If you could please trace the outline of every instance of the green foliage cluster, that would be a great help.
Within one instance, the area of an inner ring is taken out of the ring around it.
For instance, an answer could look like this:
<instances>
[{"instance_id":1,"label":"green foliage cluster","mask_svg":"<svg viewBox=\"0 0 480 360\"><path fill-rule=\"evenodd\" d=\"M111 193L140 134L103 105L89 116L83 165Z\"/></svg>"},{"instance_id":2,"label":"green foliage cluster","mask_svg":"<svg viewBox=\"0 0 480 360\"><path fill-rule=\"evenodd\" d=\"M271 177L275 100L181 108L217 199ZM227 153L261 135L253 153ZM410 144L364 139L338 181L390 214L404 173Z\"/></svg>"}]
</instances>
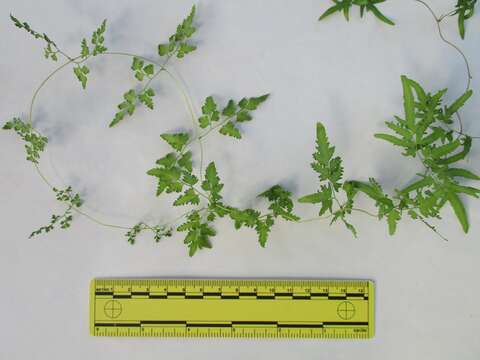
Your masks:
<instances>
[{"instance_id":1,"label":"green foliage cluster","mask_svg":"<svg viewBox=\"0 0 480 360\"><path fill-rule=\"evenodd\" d=\"M157 196L161 195L163 192L170 193L174 192L178 193L182 191L185 184L192 186L198 182L198 178L192 174L192 155L191 151L182 152L189 138L189 135L185 133L178 133L176 134L162 134L161 138L167 142L175 151L169 153L156 161L156 167L149 170L146 174L156 177L158 182L156 192Z\"/></svg>"},{"instance_id":2,"label":"green foliage cluster","mask_svg":"<svg viewBox=\"0 0 480 360\"><path fill-rule=\"evenodd\" d=\"M212 224L215 219L228 216L233 220L235 229L239 229L244 226L255 230L257 234L260 245L265 246L270 231L275 219L279 217L289 221L298 221L299 217L292 213L293 205L290 193L277 184L258 196L267 199L270 203L269 212L262 214L258 211L253 209L241 209L226 204L221 193L224 187L218 174L217 168L214 162L209 163L205 170L204 179L201 183L193 171L192 153L188 148L195 140L186 132L179 133L164 133L160 137L170 145L173 151L168 153L156 161L156 166L146 173L156 178L157 184L156 196L166 193L181 193L174 201L172 206L192 206L196 207L188 212L187 221L176 228L177 232L186 232L184 242L188 247L191 256L201 249L211 247L210 239L217 234ZM215 128L220 128L219 133L223 135L230 135L221 130L229 122L236 130L236 138L241 138L240 130L233 124L237 122L249 121L253 119L252 112L267 99L268 94L256 97L244 98L239 101L229 100L223 110L219 111L216 103L212 96L207 97L202 108L202 114L198 120L199 127L207 130L197 138L204 137Z\"/></svg>"},{"instance_id":3,"label":"green foliage cluster","mask_svg":"<svg viewBox=\"0 0 480 360\"><path fill-rule=\"evenodd\" d=\"M208 127L213 130L219 127L219 133L223 135L230 136L240 140L242 137L238 125L242 123L251 121L253 118L250 112L257 109L259 105L268 99L269 94L265 94L257 97L243 98L237 102L231 99L228 102L221 112L217 109L217 105L212 96L207 97L202 108L202 115L198 120L199 126L203 129Z\"/></svg>"},{"instance_id":4,"label":"green foliage cluster","mask_svg":"<svg viewBox=\"0 0 480 360\"><path fill-rule=\"evenodd\" d=\"M387 0L330 0L335 3L330 7L320 16L318 20L322 20L336 13L342 13L348 22L350 18L350 11L354 5L355 6L359 7L360 15L362 18L365 12L372 12L377 19L389 25L395 25L395 23L381 12L376 5L384 2ZM478 0L457 0L454 10L436 19L439 24L445 17L452 16L457 16L457 20L459 33L463 40L465 37L465 21L473 17L475 10L475 6ZM422 3L426 6L433 12L428 4L422 0L415 0Z\"/></svg>"},{"instance_id":5,"label":"green foliage cluster","mask_svg":"<svg viewBox=\"0 0 480 360\"><path fill-rule=\"evenodd\" d=\"M89 46L87 41L84 37L81 42L81 50L79 58L82 60L76 63L75 67L73 69L74 74L80 82L83 88L85 90L88 78L87 76L90 71L87 65L85 65L85 61L91 56L96 56L104 53L108 50L104 44L104 34L106 30L106 19L101 24L93 33L91 37L91 45Z\"/></svg>"},{"instance_id":6,"label":"green foliage cluster","mask_svg":"<svg viewBox=\"0 0 480 360\"><path fill-rule=\"evenodd\" d=\"M88 45L86 38L83 38L81 42L81 49L80 56L83 60L91 56L96 56L104 53L108 50L104 44L105 39L104 36L106 29L106 24L107 20L105 18L101 24L93 33L91 37L90 44L92 45Z\"/></svg>"},{"instance_id":7,"label":"green foliage cluster","mask_svg":"<svg viewBox=\"0 0 480 360\"><path fill-rule=\"evenodd\" d=\"M182 58L186 55L196 50L196 46L186 41L195 33L196 29L193 23L194 18L196 10L195 6L192 6L190 14L178 25L175 33L169 37L169 43L159 44L158 47L158 55L163 56L171 57L175 55L178 58Z\"/></svg>"},{"instance_id":8,"label":"green foliage cluster","mask_svg":"<svg viewBox=\"0 0 480 360\"><path fill-rule=\"evenodd\" d=\"M83 89L87 88L86 87L87 82L88 78L87 75L88 75L90 71L88 67L85 65L79 65L73 68L73 70L75 75L80 82L82 86Z\"/></svg>"},{"instance_id":9,"label":"green foliage cluster","mask_svg":"<svg viewBox=\"0 0 480 360\"><path fill-rule=\"evenodd\" d=\"M343 13L346 20L349 21L350 15L350 10L354 5L359 7L360 15L362 18L365 12L372 12L376 18L387 24L391 25L395 25L395 23L384 15L377 7L376 5L384 2L387 0L332 0L335 4L326 10L319 18L320 21L331 15L338 12Z\"/></svg>"},{"instance_id":10,"label":"green foliage cluster","mask_svg":"<svg viewBox=\"0 0 480 360\"><path fill-rule=\"evenodd\" d=\"M173 229L170 227L162 225L157 225L152 227L142 222L139 222L129 229L125 235L129 243L133 245L136 241L139 234L145 230L150 230L153 234L155 242L159 242L162 238L167 237L171 237Z\"/></svg>"},{"instance_id":11,"label":"green foliage cluster","mask_svg":"<svg viewBox=\"0 0 480 360\"><path fill-rule=\"evenodd\" d=\"M123 94L123 100L117 107L119 111L115 114L114 119L110 122L109 127L113 127L114 126L124 119L126 114L133 115L138 103L142 103L150 109L154 109L153 97L155 93L153 89L149 87L144 87L141 91L137 92L133 89L129 90Z\"/></svg>"},{"instance_id":12,"label":"green foliage cluster","mask_svg":"<svg viewBox=\"0 0 480 360\"><path fill-rule=\"evenodd\" d=\"M68 185L68 187L62 190L55 188L51 189L55 192L57 201L58 201L67 205L66 210L60 215L53 214L49 224L41 227L30 234L30 238L39 235L43 233L47 233L51 231L58 226L62 229L68 229L71 225L73 219L73 215L72 211L81 206L83 202L81 199L79 194L73 193L72 187Z\"/></svg>"},{"instance_id":13,"label":"green foliage cluster","mask_svg":"<svg viewBox=\"0 0 480 360\"><path fill-rule=\"evenodd\" d=\"M109 126L113 127L123 120L127 114L131 116L134 112L138 103L142 103L151 110L154 108L153 98L155 94L154 90L148 85L160 72L165 70L163 65L156 73L154 64L138 57L134 56L131 68L134 72L136 79L141 82L148 78L148 81L139 92L132 88L123 94L124 100L117 106L118 110L115 115ZM159 56L166 56L165 65L171 57L175 55L178 59L182 58L187 54L193 52L197 47L186 41L193 35L196 29L193 25L195 10L195 6L193 6L189 15L177 27L176 33L170 36L168 44L162 44L158 45L158 52Z\"/></svg>"},{"instance_id":14,"label":"green foliage cluster","mask_svg":"<svg viewBox=\"0 0 480 360\"><path fill-rule=\"evenodd\" d=\"M177 228L177 231L182 232L188 232L183 242L189 247L189 256L193 256L196 252L198 250L205 248L211 248L210 237L215 236L217 232L210 225L208 221L203 220L201 215L199 211L193 211L187 218L187 222L184 223Z\"/></svg>"},{"instance_id":15,"label":"green foliage cluster","mask_svg":"<svg viewBox=\"0 0 480 360\"><path fill-rule=\"evenodd\" d=\"M457 0L457 3L455 7L455 12L454 10L453 15L458 15L458 27L461 38L464 39L465 37L465 21L473 17L477 0Z\"/></svg>"},{"instance_id":16,"label":"green foliage cluster","mask_svg":"<svg viewBox=\"0 0 480 360\"><path fill-rule=\"evenodd\" d=\"M50 59L57 62L58 58L59 50L56 45L45 33L41 33L34 30L31 27L27 22L23 22L17 19L17 18L10 14L10 18L16 27L24 30L30 34L36 39L40 39L45 41L46 45L44 49L44 55L46 59Z\"/></svg>"},{"instance_id":17,"label":"green foliage cluster","mask_svg":"<svg viewBox=\"0 0 480 360\"><path fill-rule=\"evenodd\" d=\"M154 65L150 63L145 65L145 61L135 56L133 59L131 67L135 74L135 78L139 81L143 81L146 77L147 78L151 79L154 73Z\"/></svg>"},{"instance_id":18,"label":"green foliage cluster","mask_svg":"<svg viewBox=\"0 0 480 360\"><path fill-rule=\"evenodd\" d=\"M198 205L201 200L205 200L206 204L195 209L188 214L186 222L177 227L177 231L182 232L187 232L184 242L188 247L190 256L194 255L198 249L211 247L210 238L216 235L216 230L212 227L213 221L217 218L222 218L228 215L233 222L234 228L238 230L242 227L253 228L257 234L259 243L263 248L267 241L269 232L274 224L274 220L280 216L289 221L297 221L299 218L292 213L293 205L291 198L291 194L279 185L275 185L258 196L267 198L270 203L269 209L270 211L263 214L257 210L249 208L245 209L238 208L225 204L220 193L224 185L220 181L215 165L212 161L206 168L205 179L200 187L206 192L204 193L192 186L186 192L196 193L201 195L201 199L198 195L195 202L188 202L193 205ZM186 202L180 205L186 205Z\"/></svg>"},{"instance_id":19,"label":"green foliage cluster","mask_svg":"<svg viewBox=\"0 0 480 360\"><path fill-rule=\"evenodd\" d=\"M320 204L319 216L323 216L325 213L329 213L331 218L331 224L340 219L348 229L357 237L357 232L353 225L347 220L347 216L352 213L353 205L353 198L357 191L351 186L349 182L342 183L343 171L343 167L341 157L335 156L335 147L331 145L327 136L325 128L321 123L317 123L316 130L316 151L313 155L314 160L311 164L312 169L318 174L320 184L320 188L314 193L302 197L297 200L301 203ZM342 204L338 199L336 194L341 191L345 192L347 198L346 202ZM336 210L334 207L334 202L339 206Z\"/></svg>"},{"instance_id":20,"label":"green foliage cluster","mask_svg":"<svg viewBox=\"0 0 480 360\"><path fill-rule=\"evenodd\" d=\"M21 119L17 118L13 118L12 120L5 123L3 127L4 130L12 130L16 132L25 143L25 148L27 156L26 159L37 165L40 157L40 153L43 152L48 141L48 139L37 132L35 130L30 123L24 123Z\"/></svg>"},{"instance_id":21,"label":"green foliage cluster","mask_svg":"<svg viewBox=\"0 0 480 360\"><path fill-rule=\"evenodd\" d=\"M420 217L429 218L440 218L440 210L447 202L451 205L464 231L468 231L469 226L465 208L459 196L461 194L478 197L480 190L460 183L460 179L480 180L478 176L466 169L458 168L456 164L465 158L470 151L472 138L462 133L455 133L450 127L454 122L452 118L463 106L472 94L472 90L468 90L451 104L442 106L442 99L448 89L443 89L433 94L428 93L416 82L402 75L405 118L395 117L395 121L385 123L395 134L376 134L375 136L403 149L403 155L420 158L425 170L417 181L398 191L394 198L398 201L398 208L400 212L407 211L414 220Z\"/></svg>"},{"instance_id":22,"label":"green foliage cluster","mask_svg":"<svg viewBox=\"0 0 480 360\"><path fill-rule=\"evenodd\" d=\"M472 139L463 133L457 133L449 127L454 123L452 118L463 106L472 95L472 91L468 90L450 105L442 105L442 99L448 89L444 89L432 94L427 92L414 80L402 75L402 82L405 113L403 117L395 116L393 121L386 121L387 126L394 134L379 133L374 136L404 149L402 155L420 159L425 169L423 173L417 174L419 178L404 188L396 190L393 196L386 194L379 183L373 177L367 182L352 180L342 182L343 170L341 157L334 156L335 148L329 143L324 126L317 123L317 147L312 168L319 174L320 188L317 192L300 198L298 202L317 204L321 206L319 213L320 217L327 212L331 215L331 223L340 220L356 235L356 229L345 219L355 210L354 203L357 194L362 193L374 200L378 219L386 219L391 236L395 233L398 221L406 214L413 219L422 221L435 231L435 228L426 221L431 218L440 218L440 211L446 203L450 204L464 231L468 233L469 225L466 211L460 196L464 194L478 198L480 190L461 183L460 179L480 180L478 176L469 170L458 167L457 163L465 159L470 150ZM343 192L345 202L339 202L338 192Z\"/></svg>"}]
</instances>

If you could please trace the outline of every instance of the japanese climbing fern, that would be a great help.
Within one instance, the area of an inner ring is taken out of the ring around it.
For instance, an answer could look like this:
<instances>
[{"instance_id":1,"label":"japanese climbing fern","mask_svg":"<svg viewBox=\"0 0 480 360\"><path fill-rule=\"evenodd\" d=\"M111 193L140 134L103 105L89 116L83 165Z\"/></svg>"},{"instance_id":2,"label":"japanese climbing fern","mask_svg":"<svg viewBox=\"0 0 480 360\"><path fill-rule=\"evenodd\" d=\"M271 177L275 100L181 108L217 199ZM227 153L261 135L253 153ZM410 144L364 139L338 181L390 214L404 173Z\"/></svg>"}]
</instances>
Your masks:
<instances>
[{"instance_id":1,"label":"japanese climbing fern","mask_svg":"<svg viewBox=\"0 0 480 360\"><path fill-rule=\"evenodd\" d=\"M221 170L213 161L203 168L203 140L214 133L238 141L244 137L242 129L255 119L260 108L269 98L269 94L257 94L224 101L209 95L201 105L201 114L195 115L191 105L192 101L178 79L169 69L171 59L179 61L197 49L193 36L197 30L195 23L196 10L194 5L186 18L181 21L174 33L155 47L158 57L154 59L130 53L109 51L105 41L107 21L103 21L90 37L81 39L78 56L70 56L45 34L36 31L27 23L10 16L15 26L26 31L35 38L43 41L45 58L55 61L65 59L65 63L54 70L35 91L27 120L16 117L4 124L3 129L13 131L24 141L27 160L31 162L65 208L62 213L52 215L49 223L32 232L31 237L59 228L65 229L70 227L74 214L82 214L101 225L124 229L127 242L134 244L144 231L151 233L156 242L177 232L182 234L190 256L205 248L210 248L216 234L215 221L220 218L230 218L234 229L246 228L255 233L260 246L265 247L273 226L279 221L298 223L311 220L302 219L294 211L294 195L280 184L274 184L257 195L257 200L263 202L265 212L252 208L239 208L227 203L223 192L234 190L222 181ZM84 200L69 185L62 190L51 185L40 169L40 158L49 140L31 125L33 108L37 95L48 79L64 68L71 68L83 89L87 89L91 61L104 55L128 57L131 61L128 71L136 85L122 91L120 100L108 123L114 129L135 112L139 105L154 109L155 94L151 83L161 75L166 73L181 90L192 118L192 129L180 132L165 132L158 137L171 148L166 154L161 155L146 173L152 180L152 192L164 202L167 194L175 195L171 206L185 208L186 212L172 221L152 224L142 221L130 226L106 224L79 210ZM406 216L421 222L441 236L440 232L430 223L430 219L439 219L445 206L450 206L464 231L469 231L468 215L464 203L464 196L479 197L480 190L466 183L480 180L472 170L464 168L463 162L470 152L473 138L463 132L463 128L454 131L454 121L461 122L460 111L473 94L470 88L471 73L465 56L456 46L446 41L463 55L467 65L468 83L466 91L448 106L444 104L445 89L432 93L427 92L420 84L405 76L401 77L405 113L385 123L390 132L375 134L375 137L401 149L403 156L418 160L424 166L421 173L412 175L412 181L391 194L386 193L380 183L371 177L366 181L344 179L343 162L328 138L325 126L318 122L316 129L316 147L311 165L319 180L318 190L299 198L297 202L312 204L318 206L318 216L312 219L327 219L331 224L340 222L357 237L353 216L356 212L371 213L358 207L358 196L362 194L373 201L376 211L374 217L386 222L389 234L394 235L400 220ZM334 4L323 13L320 21L336 13L341 13L349 20L351 8L358 8L362 17L368 11L385 24L394 25L378 8L386 0L332 0ZM473 17L476 0L458 0L454 10L438 18L422 0L416 0L429 8L438 24L447 16L458 16L458 26L461 37L465 37L465 21ZM198 146L201 152L200 161L194 161L194 146Z\"/></svg>"}]
</instances>

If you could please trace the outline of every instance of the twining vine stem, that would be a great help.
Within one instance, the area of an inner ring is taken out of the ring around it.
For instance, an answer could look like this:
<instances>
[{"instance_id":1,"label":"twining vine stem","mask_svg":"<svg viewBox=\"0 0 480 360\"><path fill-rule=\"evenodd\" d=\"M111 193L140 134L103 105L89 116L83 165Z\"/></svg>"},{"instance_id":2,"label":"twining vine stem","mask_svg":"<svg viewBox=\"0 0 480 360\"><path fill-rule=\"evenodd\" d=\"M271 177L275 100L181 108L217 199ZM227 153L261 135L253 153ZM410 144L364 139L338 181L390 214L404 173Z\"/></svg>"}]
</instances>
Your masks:
<instances>
[{"instance_id":1,"label":"twining vine stem","mask_svg":"<svg viewBox=\"0 0 480 360\"><path fill-rule=\"evenodd\" d=\"M454 11L450 12L451 13L443 14L439 18L433 10L425 1L421 0L414 0L419 3L423 4L429 11L435 20L437 27L439 35L442 41L456 50L460 54L464 61L466 67L467 75L467 81L466 90L469 90L470 88L472 76L469 62L466 56L462 50L456 45L450 41L446 39L443 33L441 26L441 21L455 13Z\"/></svg>"},{"instance_id":2,"label":"twining vine stem","mask_svg":"<svg viewBox=\"0 0 480 360\"><path fill-rule=\"evenodd\" d=\"M438 16L436 14L429 4L422 0L414 0L426 7L434 19L436 24L439 36L442 41L457 51L461 56L465 64L467 74L467 78L466 91L470 89L471 85L471 81L473 77L468 59L465 54L457 45L446 39L443 33L441 26L441 22L446 18L455 14L455 10L448 13ZM460 135L466 135L463 131L463 125L462 118L457 110L456 114L459 125L459 130L450 129ZM480 136L474 136L468 135L473 139L480 139Z\"/></svg>"},{"instance_id":3,"label":"twining vine stem","mask_svg":"<svg viewBox=\"0 0 480 360\"><path fill-rule=\"evenodd\" d=\"M154 78L158 76L161 72L165 72L174 82L178 90L181 92L186 104L188 108L194 124L196 127L195 115L188 92L180 86L181 82L177 79L173 73L166 68L167 63L170 57L162 64L143 56L125 52L107 52L103 55L114 55L132 57L130 58L136 57L157 65L161 68L156 72L148 82L145 87L149 85ZM40 91L46 84L50 80L58 73L72 63L81 58L81 55L73 58L60 51L59 52L69 59L69 60L55 69L44 79L34 91L30 104L29 110L28 123L32 125L33 113L34 105ZM99 225L112 228L116 228L126 230L134 229L131 227L106 223L83 211L75 207L71 208L78 213L86 217ZM49 187L53 189L53 185L42 172L38 164L35 164L35 169L41 178ZM183 218L183 217L190 212L187 212L173 222L175 222ZM148 224L144 223L142 224L149 229L153 229ZM202 153L204 147L200 146ZM169 225L170 223L164 224Z\"/></svg>"}]
</instances>

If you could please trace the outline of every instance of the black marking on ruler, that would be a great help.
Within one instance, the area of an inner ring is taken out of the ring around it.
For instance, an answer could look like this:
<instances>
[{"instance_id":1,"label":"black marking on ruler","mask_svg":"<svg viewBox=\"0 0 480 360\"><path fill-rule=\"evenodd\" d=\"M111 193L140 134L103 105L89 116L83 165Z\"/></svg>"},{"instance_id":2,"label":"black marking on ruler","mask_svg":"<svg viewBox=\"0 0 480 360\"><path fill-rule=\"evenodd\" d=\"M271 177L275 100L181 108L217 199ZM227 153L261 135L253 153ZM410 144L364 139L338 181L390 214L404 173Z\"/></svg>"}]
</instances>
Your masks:
<instances>
[{"instance_id":1,"label":"black marking on ruler","mask_svg":"<svg viewBox=\"0 0 480 360\"><path fill-rule=\"evenodd\" d=\"M278 322L274 321L234 321L233 320L232 325L278 325Z\"/></svg>"},{"instance_id":2,"label":"black marking on ruler","mask_svg":"<svg viewBox=\"0 0 480 360\"><path fill-rule=\"evenodd\" d=\"M231 324L219 323L210 323L212 324L206 323L187 323L187 327L219 327L223 328L228 327L226 328L231 328L232 326Z\"/></svg>"},{"instance_id":3,"label":"black marking on ruler","mask_svg":"<svg viewBox=\"0 0 480 360\"><path fill-rule=\"evenodd\" d=\"M311 296L307 295L293 295L293 299L298 299L298 300L302 299L303 300L307 300L311 299Z\"/></svg>"},{"instance_id":4,"label":"black marking on ruler","mask_svg":"<svg viewBox=\"0 0 480 360\"><path fill-rule=\"evenodd\" d=\"M239 292L239 296L257 296L257 293L255 292Z\"/></svg>"},{"instance_id":5,"label":"black marking on ruler","mask_svg":"<svg viewBox=\"0 0 480 360\"><path fill-rule=\"evenodd\" d=\"M139 327L142 325L139 323L95 323L95 326L98 327Z\"/></svg>"},{"instance_id":6,"label":"black marking on ruler","mask_svg":"<svg viewBox=\"0 0 480 360\"><path fill-rule=\"evenodd\" d=\"M291 324L286 323L282 324L278 324L277 326L280 328L323 328L324 326L324 324L323 323L313 324Z\"/></svg>"},{"instance_id":7,"label":"black marking on ruler","mask_svg":"<svg viewBox=\"0 0 480 360\"><path fill-rule=\"evenodd\" d=\"M143 325L185 325L188 323L185 321L165 320L142 320L139 322Z\"/></svg>"},{"instance_id":8,"label":"black marking on ruler","mask_svg":"<svg viewBox=\"0 0 480 360\"><path fill-rule=\"evenodd\" d=\"M236 326L260 326L264 325L271 326L275 326L279 328L322 328L326 326L368 326L369 322L323 322L306 324L302 323L280 323L276 321L235 321L223 323L191 323L186 321L166 320L143 320L137 323L95 323L95 327L140 327L143 325L184 325L187 327L217 327L230 328Z\"/></svg>"},{"instance_id":9,"label":"black marking on ruler","mask_svg":"<svg viewBox=\"0 0 480 360\"><path fill-rule=\"evenodd\" d=\"M184 296L187 294L184 292L167 292L167 296Z\"/></svg>"},{"instance_id":10,"label":"black marking on ruler","mask_svg":"<svg viewBox=\"0 0 480 360\"><path fill-rule=\"evenodd\" d=\"M239 299L239 296L237 295L221 295L221 299Z\"/></svg>"},{"instance_id":11,"label":"black marking on ruler","mask_svg":"<svg viewBox=\"0 0 480 360\"><path fill-rule=\"evenodd\" d=\"M205 297L202 295L185 295L185 299L202 299Z\"/></svg>"},{"instance_id":12,"label":"black marking on ruler","mask_svg":"<svg viewBox=\"0 0 480 360\"><path fill-rule=\"evenodd\" d=\"M347 293L346 296L349 297L356 297L366 299L368 299L368 296L366 294L356 293Z\"/></svg>"},{"instance_id":13,"label":"black marking on ruler","mask_svg":"<svg viewBox=\"0 0 480 360\"><path fill-rule=\"evenodd\" d=\"M96 291L95 294L97 296L112 296L113 294L113 292L105 291Z\"/></svg>"},{"instance_id":14,"label":"black marking on ruler","mask_svg":"<svg viewBox=\"0 0 480 360\"><path fill-rule=\"evenodd\" d=\"M128 299L132 297L132 295L130 294L113 294L113 298L116 299L123 299L121 298Z\"/></svg>"},{"instance_id":15,"label":"black marking on ruler","mask_svg":"<svg viewBox=\"0 0 480 360\"><path fill-rule=\"evenodd\" d=\"M153 294L149 294L149 298L152 299L167 299L167 295L161 295Z\"/></svg>"},{"instance_id":16,"label":"black marking on ruler","mask_svg":"<svg viewBox=\"0 0 480 360\"><path fill-rule=\"evenodd\" d=\"M323 324L326 326L364 326L368 326L369 323L367 322L324 322Z\"/></svg>"},{"instance_id":17,"label":"black marking on ruler","mask_svg":"<svg viewBox=\"0 0 480 360\"><path fill-rule=\"evenodd\" d=\"M96 320L96 306L93 306L94 315L93 316L93 321L95 324ZM97 296L95 291L94 299L94 303L96 304Z\"/></svg>"}]
</instances>

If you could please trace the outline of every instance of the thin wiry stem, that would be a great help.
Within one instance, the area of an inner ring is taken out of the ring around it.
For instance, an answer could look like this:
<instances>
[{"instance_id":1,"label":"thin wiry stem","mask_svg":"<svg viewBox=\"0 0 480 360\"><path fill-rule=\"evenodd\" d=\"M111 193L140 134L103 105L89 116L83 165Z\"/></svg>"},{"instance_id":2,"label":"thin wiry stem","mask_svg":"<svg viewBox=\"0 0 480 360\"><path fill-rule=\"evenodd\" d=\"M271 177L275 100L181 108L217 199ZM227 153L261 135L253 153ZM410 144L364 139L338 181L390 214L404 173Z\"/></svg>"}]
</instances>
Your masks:
<instances>
[{"instance_id":1,"label":"thin wiry stem","mask_svg":"<svg viewBox=\"0 0 480 360\"><path fill-rule=\"evenodd\" d=\"M35 167L35 168L38 174L45 183L52 189L55 187L51 184L51 183L42 172L40 169L38 164L36 162Z\"/></svg>"},{"instance_id":2,"label":"thin wiry stem","mask_svg":"<svg viewBox=\"0 0 480 360\"><path fill-rule=\"evenodd\" d=\"M480 136L476 136L466 135L463 131L463 122L461 117L458 111L454 113L456 114L459 125L459 130L456 130L449 127L450 130L461 136L467 136L473 139L480 139Z\"/></svg>"},{"instance_id":3,"label":"thin wiry stem","mask_svg":"<svg viewBox=\"0 0 480 360\"><path fill-rule=\"evenodd\" d=\"M199 136L202 140L203 139L210 133L214 130L221 126L222 126L234 117L235 116L230 116L225 118L217 124L213 126L212 126L206 131Z\"/></svg>"},{"instance_id":4,"label":"thin wiry stem","mask_svg":"<svg viewBox=\"0 0 480 360\"><path fill-rule=\"evenodd\" d=\"M329 219L330 218L334 215L332 214L324 216L319 216L311 218L303 219L296 222L298 223L303 223L316 221Z\"/></svg>"},{"instance_id":5,"label":"thin wiry stem","mask_svg":"<svg viewBox=\"0 0 480 360\"><path fill-rule=\"evenodd\" d=\"M357 208L352 208L352 211L360 212L375 218L378 218L378 216L365 210Z\"/></svg>"},{"instance_id":6,"label":"thin wiry stem","mask_svg":"<svg viewBox=\"0 0 480 360\"><path fill-rule=\"evenodd\" d=\"M414 0L424 5L428 9L432 16L435 20L437 27L439 35L442 41L450 46L456 50L460 54L463 59L465 63L467 74L467 82L466 91L470 90L471 81L473 77L471 71L470 65L468 60L466 56L460 48L456 45L446 39L442 31L441 24L440 26L441 21L448 17L453 16L457 11L453 10L448 13L438 16L436 14L433 10L425 1L421 0ZM463 125L462 120L458 111L457 110L456 114L459 124L460 129L458 130L450 129L460 135L465 135L463 132ZM469 136L473 139L480 139L480 136Z\"/></svg>"},{"instance_id":7,"label":"thin wiry stem","mask_svg":"<svg viewBox=\"0 0 480 360\"><path fill-rule=\"evenodd\" d=\"M164 63L161 63L157 61L147 57L138 55L132 53L124 52L115 52L107 51L102 54L103 55L115 55L131 57L136 57L143 60L154 64L158 66L162 67L167 64Z\"/></svg>"},{"instance_id":8,"label":"thin wiry stem","mask_svg":"<svg viewBox=\"0 0 480 360\"><path fill-rule=\"evenodd\" d=\"M149 58L131 53L123 52L106 52L100 55L115 55L132 57L136 57L160 66L160 68L149 80L144 87L145 88L162 72L166 72L173 79L174 79L177 86L183 95L193 120L194 118L193 109L190 102L189 96L185 92L180 85L180 83L165 67L171 55L162 63L159 63ZM39 85L34 92L30 103L28 119L28 123L32 126L33 118L33 111L35 103L39 93L49 80L50 80L58 73L72 63L78 64L77 60L83 58L79 56L73 58L62 53L68 60L63 64L52 71ZM99 225L106 227L127 230L133 229L134 228L120 225L106 223L83 211L75 207L71 208L79 214L84 216ZM38 164L35 164L35 168L37 172L46 185L53 189L53 185L42 172ZM176 222L189 213L185 213L180 217L164 225L165 226L171 223ZM142 223L146 228L154 231L155 228L145 223ZM37 133L39 131L34 129ZM85 61L86 59L81 60Z\"/></svg>"},{"instance_id":9,"label":"thin wiry stem","mask_svg":"<svg viewBox=\"0 0 480 360\"><path fill-rule=\"evenodd\" d=\"M82 211L79 209L75 207L73 207L73 210L77 212L78 214L82 215L92 221L98 224L99 225L106 227L121 229L126 230L130 230L133 228L119 225L106 223L92 216L87 213Z\"/></svg>"},{"instance_id":10,"label":"thin wiry stem","mask_svg":"<svg viewBox=\"0 0 480 360\"><path fill-rule=\"evenodd\" d=\"M194 186L191 185L181 180L179 181L186 186L191 188L193 190L199 195L205 199L209 202L211 201L210 197L200 190ZM217 203L216 206L221 209L228 212L229 210L229 209Z\"/></svg>"},{"instance_id":11,"label":"thin wiry stem","mask_svg":"<svg viewBox=\"0 0 480 360\"><path fill-rule=\"evenodd\" d=\"M45 84L54 76L60 71L73 62L73 60L70 60L58 67L45 78L36 89L34 93L30 102L29 113L28 118L28 122L31 126L32 124L32 117L34 104L38 95L38 94ZM77 59L81 57L79 56L75 58L73 59Z\"/></svg>"},{"instance_id":12,"label":"thin wiry stem","mask_svg":"<svg viewBox=\"0 0 480 360\"><path fill-rule=\"evenodd\" d=\"M198 141L200 153L200 165L199 174L200 182L204 181L203 180L203 169L204 153L204 149L203 145L202 138L199 133L199 129L197 124L196 117L194 109L193 104L186 88L182 81L179 80L172 72L167 69L165 69L168 76L174 81L181 93L186 103L191 117L192 123L195 133L195 134L191 141L188 142L187 146L196 141Z\"/></svg>"},{"instance_id":13,"label":"thin wiry stem","mask_svg":"<svg viewBox=\"0 0 480 360\"><path fill-rule=\"evenodd\" d=\"M442 31L440 23L445 17L450 16L451 13L446 14L438 17L433 10L425 1L421 0L414 0L424 5L429 11L435 20L437 27L439 35L442 41L456 50L460 54L463 59L465 63L467 74L467 81L466 90L470 89L472 75L469 62L467 58L463 52L458 46L446 39Z\"/></svg>"},{"instance_id":14,"label":"thin wiry stem","mask_svg":"<svg viewBox=\"0 0 480 360\"><path fill-rule=\"evenodd\" d=\"M132 57L136 57L145 61L153 63L160 66L160 70L147 82L143 88L144 89L148 86L155 77L161 72L165 72L174 82L177 88L180 92L184 100L190 115L192 122L192 124L195 130L195 135L189 143L193 143L195 141L199 142L200 153L201 157L200 166L199 177L202 182L203 174L203 166L204 150L202 140L201 142L202 138L199 134L199 130L196 121L196 116L192 100L188 92L186 85L165 66L174 53L170 54L167 58L163 63L159 63L149 58L142 56L136 55L132 53L124 52L106 52L103 54L112 55L118 55Z\"/></svg>"},{"instance_id":15,"label":"thin wiry stem","mask_svg":"<svg viewBox=\"0 0 480 360\"><path fill-rule=\"evenodd\" d=\"M438 232L436 228L425 220L422 216L419 216L420 221L425 224L425 225L442 239L445 241L448 241L448 239L446 238Z\"/></svg>"}]
</instances>

